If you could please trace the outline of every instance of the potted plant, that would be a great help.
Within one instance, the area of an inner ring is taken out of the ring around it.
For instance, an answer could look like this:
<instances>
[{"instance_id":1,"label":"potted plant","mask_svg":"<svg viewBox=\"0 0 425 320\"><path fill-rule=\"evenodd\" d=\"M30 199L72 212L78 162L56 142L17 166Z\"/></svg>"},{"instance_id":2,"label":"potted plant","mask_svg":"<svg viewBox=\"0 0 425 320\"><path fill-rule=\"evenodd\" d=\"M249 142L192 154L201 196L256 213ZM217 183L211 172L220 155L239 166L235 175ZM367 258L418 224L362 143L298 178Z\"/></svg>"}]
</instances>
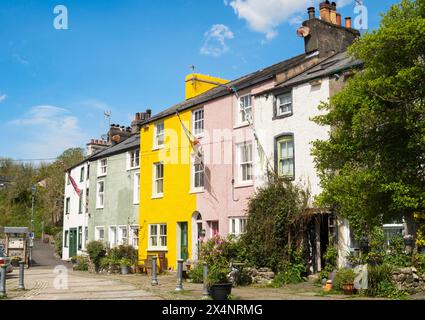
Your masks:
<instances>
[{"instance_id":1,"label":"potted plant","mask_svg":"<svg viewBox=\"0 0 425 320\"><path fill-rule=\"evenodd\" d=\"M132 264L131 260L130 260L127 258L122 258L120 261L121 274L125 275L128 274L128 269Z\"/></svg>"},{"instance_id":2,"label":"potted plant","mask_svg":"<svg viewBox=\"0 0 425 320\"><path fill-rule=\"evenodd\" d=\"M232 284L229 280L228 277L230 270L230 258L229 253L230 241L220 237L216 236L206 242L201 249L201 258L207 263L208 269L207 283L209 292L211 296L214 300L227 300L229 295L231 294Z\"/></svg>"},{"instance_id":3,"label":"potted plant","mask_svg":"<svg viewBox=\"0 0 425 320\"><path fill-rule=\"evenodd\" d=\"M11 265L14 267L19 267L19 262L23 259L19 256L14 256L11 260Z\"/></svg>"},{"instance_id":4,"label":"potted plant","mask_svg":"<svg viewBox=\"0 0 425 320\"><path fill-rule=\"evenodd\" d=\"M339 278L338 281L345 295L351 295L353 294L355 289L354 287L355 273L353 269L343 269L338 271L337 277Z\"/></svg>"}]
</instances>

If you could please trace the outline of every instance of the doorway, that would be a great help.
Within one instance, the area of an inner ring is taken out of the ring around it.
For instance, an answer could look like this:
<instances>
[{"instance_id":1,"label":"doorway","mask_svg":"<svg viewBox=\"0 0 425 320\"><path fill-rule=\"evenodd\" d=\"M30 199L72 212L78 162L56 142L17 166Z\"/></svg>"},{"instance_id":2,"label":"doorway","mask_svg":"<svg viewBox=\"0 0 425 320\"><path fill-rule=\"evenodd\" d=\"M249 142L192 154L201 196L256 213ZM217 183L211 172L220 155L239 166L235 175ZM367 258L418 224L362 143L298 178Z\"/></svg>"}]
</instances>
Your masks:
<instances>
[{"instance_id":1,"label":"doorway","mask_svg":"<svg viewBox=\"0 0 425 320\"><path fill-rule=\"evenodd\" d=\"M76 256L77 256L77 230L76 228L72 228L69 232L69 256L70 258Z\"/></svg>"},{"instance_id":2,"label":"doorway","mask_svg":"<svg viewBox=\"0 0 425 320\"><path fill-rule=\"evenodd\" d=\"M179 247L180 255L179 259L181 259L185 261L189 259L188 250L188 223L186 222L179 222L178 225L180 232Z\"/></svg>"}]
</instances>

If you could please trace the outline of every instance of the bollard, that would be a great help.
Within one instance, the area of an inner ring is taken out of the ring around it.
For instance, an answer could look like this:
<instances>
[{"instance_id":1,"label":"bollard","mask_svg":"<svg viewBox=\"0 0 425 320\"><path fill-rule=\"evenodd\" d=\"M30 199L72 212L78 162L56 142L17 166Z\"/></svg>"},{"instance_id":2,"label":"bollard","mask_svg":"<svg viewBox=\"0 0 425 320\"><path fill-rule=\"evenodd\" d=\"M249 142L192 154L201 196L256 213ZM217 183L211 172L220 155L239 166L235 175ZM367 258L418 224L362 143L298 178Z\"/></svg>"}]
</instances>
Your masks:
<instances>
[{"instance_id":1,"label":"bollard","mask_svg":"<svg viewBox=\"0 0 425 320\"><path fill-rule=\"evenodd\" d=\"M157 274L157 266L156 262L157 260L157 256L153 256L152 259L152 280L151 285L154 286L158 285Z\"/></svg>"},{"instance_id":2,"label":"bollard","mask_svg":"<svg viewBox=\"0 0 425 320\"><path fill-rule=\"evenodd\" d=\"M6 270L7 266L6 265L2 265L0 271L1 271L0 287L0 297L5 297L6 295Z\"/></svg>"},{"instance_id":3,"label":"bollard","mask_svg":"<svg viewBox=\"0 0 425 320\"><path fill-rule=\"evenodd\" d=\"M182 281L183 265L183 261L185 260L179 259L177 261L177 285L175 291L181 291L183 290Z\"/></svg>"},{"instance_id":4,"label":"bollard","mask_svg":"<svg viewBox=\"0 0 425 320\"><path fill-rule=\"evenodd\" d=\"M18 290L25 290L24 281L24 261L20 261L19 264L19 277Z\"/></svg>"},{"instance_id":5,"label":"bollard","mask_svg":"<svg viewBox=\"0 0 425 320\"><path fill-rule=\"evenodd\" d=\"M209 296L208 288L207 284L208 270L207 263L205 262L203 262L203 296L205 297Z\"/></svg>"}]
</instances>

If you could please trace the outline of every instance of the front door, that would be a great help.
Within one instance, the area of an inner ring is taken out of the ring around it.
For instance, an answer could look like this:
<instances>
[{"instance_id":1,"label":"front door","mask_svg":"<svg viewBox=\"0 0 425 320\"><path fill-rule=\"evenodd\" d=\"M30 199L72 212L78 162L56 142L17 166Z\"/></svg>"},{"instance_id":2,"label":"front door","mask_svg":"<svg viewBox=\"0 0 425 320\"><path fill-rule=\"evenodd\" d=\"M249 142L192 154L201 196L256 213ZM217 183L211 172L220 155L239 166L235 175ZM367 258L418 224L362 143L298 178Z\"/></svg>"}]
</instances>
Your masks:
<instances>
[{"instance_id":1,"label":"front door","mask_svg":"<svg viewBox=\"0 0 425 320\"><path fill-rule=\"evenodd\" d=\"M74 229L70 229L69 238L69 256L70 258L76 256L77 256L77 230L75 227Z\"/></svg>"},{"instance_id":2,"label":"front door","mask_svg":"<svg viewBox=\"0 0 425 320\"><path fill-rule=\"evenodd\" d=\"M182 258L185 262L188 258L188 224L187 222L178 223L180 224L180 248L181 248L180 252L181 252L180 256L181 260Z\"/></svg>"}]
</instances>

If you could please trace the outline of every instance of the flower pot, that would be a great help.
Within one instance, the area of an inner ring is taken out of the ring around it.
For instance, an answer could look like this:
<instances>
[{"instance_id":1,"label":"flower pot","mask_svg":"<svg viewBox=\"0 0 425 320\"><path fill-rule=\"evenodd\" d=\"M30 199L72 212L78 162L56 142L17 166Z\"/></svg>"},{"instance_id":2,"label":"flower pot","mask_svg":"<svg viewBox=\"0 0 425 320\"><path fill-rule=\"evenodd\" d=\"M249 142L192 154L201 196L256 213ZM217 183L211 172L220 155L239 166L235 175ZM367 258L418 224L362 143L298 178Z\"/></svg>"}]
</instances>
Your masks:
<instances>
[{"instance_id":1,"label":"flower pot","mask_svg":"<svg viewBox=\"0 0 425 320\"><path fill-rule=\"evenodd\" d=\"M123 265L119 266L121 267L121 274L126 275L128 274L128 266Z\"/></svg>"},{"instance_id":2,"label":"flower pot","mask_svg":"<svg viewBox=\"0 0 425 320\"><path fill-rule=\"evenodd\" d=\"M232 283L221 283L219 284L215 284L211 286L210 287L210 291L211 297L215 300L227 300L228 295L231 295Z\"/></svg>"},{"instance_id":3,"label":"flower pot","mask_svg":"<svg viewBox=\"0 0 425 320\"><path fill-rule=\"evenodd\" d=\"M329 281L326 281L326 283L323 287L323 288L325 292L329 292L333 289L332 288L333 285L331 280L327 280Z\"/></svg>"},{"instance_id":4,"label":"flower pot","mask_svg":"<svg viewBox=\"0 0 425 320\"><path fill-rule=\"evenodd\" d=\"M354 284L352 283L346 283L342 285L342 288L345 295L352 295L354 292Z\"/></svg>"}]
</instances>

